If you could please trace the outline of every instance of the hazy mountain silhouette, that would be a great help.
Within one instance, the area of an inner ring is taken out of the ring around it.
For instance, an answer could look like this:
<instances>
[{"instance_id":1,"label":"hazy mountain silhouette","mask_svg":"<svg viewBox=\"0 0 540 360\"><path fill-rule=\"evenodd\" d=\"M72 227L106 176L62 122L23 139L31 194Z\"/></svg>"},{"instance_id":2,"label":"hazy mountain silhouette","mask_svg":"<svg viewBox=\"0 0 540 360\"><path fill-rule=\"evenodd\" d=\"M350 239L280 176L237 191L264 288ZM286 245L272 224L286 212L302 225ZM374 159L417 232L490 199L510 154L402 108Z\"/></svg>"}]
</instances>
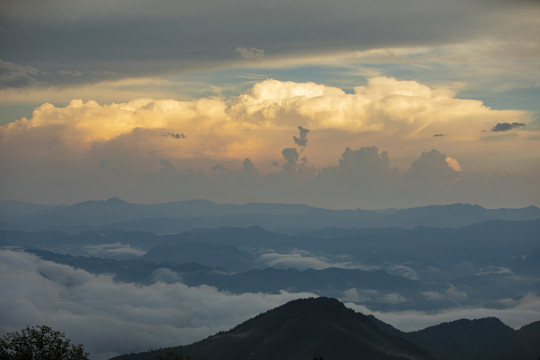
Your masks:
<instances>
[{"instance_id":1,"label":"hazy mountain silhouette","mask_svg":"<svg viewBox=\"0 0 540 360\"><path fill-rule=\"evenodd\" d=\"M151 248L141 259L158 263L165 263L169 262L178 263L184 263L195 262L203 265L223 268L234 271L240 271L249 269L253 267L253 256L247 252L230 245L225 245L213 244L202 242L191 242L179 245L159 245Z\"/></svg>"},{"instance_id":2,"label":"hazy mountain silhouette","mask_svg":"<svg viewBox=\"0 0 540 360\"><path fill-rule=\"evenodd\" d=\"M141 360L152 359L158 354L171 350L196 358L204 357L209 360L226 359L242 360L247 359L267 360L274 359L303 360L321 356L328 360L371 359L375 360L420 359L436 359L424 350L404 339L388 334L381 330L366 316L347 308L337 300L329 298L312 298L292 301L249 320L226 332L222 332L194 344L144 353L125 355L113 359L120 360Z\"/></svg>"},{"instance_id":3,"label":"hazy mountain silhouette","mask_svg":"<svg viewBox=\"0 0 540 360\"><path fill-rule=\"evenodd\" d=\"M255 292L304 291L323 296L335 297L362 304L374 311L403 311L408 310L433 311L458 307L475 307L500 308L506 298L517 300L537 291L540 281L540 220L520 221L495 220L458 228L419 227L412 229L385 228L381 229L325 229L298 236L290 236L269 231L256 226L244 228L224 227L213 229L195 229L180 234L158 235L146 232L127 232L116 230L96 230L75 234L48 231L42 232L29 232L0 230L0 245L28 249L44 249L57 253L95 257L94 261L67 258L66 263L102 275L96 263L102 262L104 258L134 261L108 262L106 267L116 280L148 284L156 281L181 282L191 286L207 284L232 293ZM204 272L179 270L185 264L195 262L218 270ZM63 262L56 256L52 261ZM173 271L159 271L163 268ZM136 262L144 259L152 261Z\"/></svg>"},{"instance_id":4,"label":"hazy mountain silhouette","mask_svg":"<svg viewBox=\"0 0 540 360\"><path fill-rule=\"evenodd\" d=\"M143 260L117 260L94 257L87 257L53 253L45 250L26 250L46 260L67 265L96 274L112 274L117 281L147 284L157 281L174 281L159 276L159 269L167 269L176 272L185 284L191 286L198 286L203 284L214 286L220 290L235 293L255 292L278 293L282 290L301 292L311 292L316 291L320 294L333 295L353 287L386 291L400 291L417 292L423 289L420 283L402 277L390 275L383 271L364 271L356 269L347 269L329 268L322 270L309 269L302 271L294 269L274 269L270 268L253 270L236 273L231 273L219 268L205 266L200 264L186 262L182 263L168 262L159 264Z\"/></svg>"},{"instance_id":5,"label":"hazy mountain silhouette","mask_svg":"<svg viewBox=\"0 0 540 360\"><path fill-rule=\"evenodd\" d=\"M180 232L199 227L242 226L258 225L267 229L298 232L302 230L319 229L332 226L345 228L354 227L391 227L412 228L418 226L457 227L495 219L510 220L527 220L540 218L540 209L534 206L518 209L486 209L478 205L460 204L420 207L408 209L392 209L385 211L351 210L330 210L295 204L274 204L254 203L242 205L232 204L218 204L204 200L181 201L149 205L129 203L117 198L112 198L102 201L88 201L68 206L59 206L53 207L12 202L0 202L0 225L3 220L12 230L17 225L29 230L69 230L71 226L77 231L101 228L149 231L164 233Z\"/></svg>"}]
</instances>

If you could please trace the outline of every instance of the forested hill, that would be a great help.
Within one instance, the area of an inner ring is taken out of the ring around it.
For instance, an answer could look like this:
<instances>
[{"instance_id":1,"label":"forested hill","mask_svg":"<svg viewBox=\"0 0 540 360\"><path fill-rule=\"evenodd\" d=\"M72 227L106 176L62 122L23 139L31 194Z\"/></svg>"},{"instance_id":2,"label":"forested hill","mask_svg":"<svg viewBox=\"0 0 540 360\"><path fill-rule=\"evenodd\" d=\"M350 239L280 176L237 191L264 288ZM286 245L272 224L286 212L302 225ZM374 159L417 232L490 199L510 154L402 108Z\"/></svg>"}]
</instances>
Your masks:
<instances>
[{"instance_id":1,"label":"forested hill","mask_svg":"<svg viewBox=\"0 0 540 360\"><path fill-rule=\"evenodd\" d=\"M194 344L144 353L119 356L114 360L150 360L171 350L180 354L188 355L195 359L204 358L209 360L226 359L242 360L247 359L267 360L274 359L303 360L320 356L328 360L336 359L345 360L359 359L359 354L364 360L429 359L436 359L424 350L404 339L390 335L380 329L366 316L347 308L340 301L330 298L320 297L315 298L296 300L257 316L226 332L222 332Z\"/></svg>"},{"instance_id":2,"label":"forested hill","mask_svg":"<svg viewBox=\"0 0 540 360\"><path fill-rule=\"evenodd\" d=\"M325 360L436 359L442 360L461 359L471 360L494 359L498 360L509 359L536 359L540 353L540 321L530 324L516 331L510 328L494 317L475 320L460 320L431 327L416 332L404 333L371 316L366 316L347 308L340 301L330 298L320 297L315 298L295 300L253 318L226 332L222 332L194 344L135 354L130 354L117 357L113 360L153 360L156 356L171 351L196 359L203 358L210 360L226 359L245 360L257 359L264 360L269 359L308 360L322 356Z\"/></svg>"}]
</instances>

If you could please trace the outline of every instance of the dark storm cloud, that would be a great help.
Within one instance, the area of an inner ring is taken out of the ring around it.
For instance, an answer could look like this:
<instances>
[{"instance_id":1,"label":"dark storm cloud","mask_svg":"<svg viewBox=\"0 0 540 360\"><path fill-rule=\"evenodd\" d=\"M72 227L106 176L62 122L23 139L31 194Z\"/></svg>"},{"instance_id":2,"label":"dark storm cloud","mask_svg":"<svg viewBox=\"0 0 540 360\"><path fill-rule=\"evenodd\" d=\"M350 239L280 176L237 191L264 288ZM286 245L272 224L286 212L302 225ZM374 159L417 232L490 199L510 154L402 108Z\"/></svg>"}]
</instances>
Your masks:
<instances>
[{"instance_id":1,"label":"dark storm cloud","mask_svg":"<svg viewBox=\"0 0 540 360\"><path fill-rule=\"evenodd\" d=\"M498 123L490 130L493 132L503 132L511 130L515 128L523 127L527 125L523 123L514 122L512 123Z\"/></svg>"},{"instance_id":2,"label":"dark storm cloud","mask_svg":"<svg viewBox=\"0 0 540 360\"><path fill-rule=\"evenodd\" d=\"M15 88L35 85L39 84L40 78L43 78L44 74L36 68L29 66L23 66L19 65L0 59L0 89L11 87L15 87Z\"/></svg>"},{"instance_id":3,"label":"dark storm cloud","mask_svg":"<svg viewBox=\"0 0 540 360\"><path fill-rule=\"evenodd\" d=\"M469 38L472 32L481 32L488 22L478 21L494 12L500 12L501 3L487 7L483 0L450 2L444 1L413 0L408 2L406 10L401 6L391 6L386 2L362 2L346 0L315 2L304 0L291 2L281 1L270 2L243 0L236 2L210 0L193 2L163 0L155 1L138 1L136 7L126 0L114 2L74 0L68 3L59 0L37 1L30 0L20 1L8 0L3 3L0 21L4 30L0 34L4 60L19 66L31 66L48 75L45 80L51 84L96 81L120 76L147 75L218 66L234 61L258 59L281 55L327 53L343 50L357 50L395 46L411 46L447 43ZM28 82L5 82L3 86L19 87L31 85Z\"/></svg>"}]
</instances>

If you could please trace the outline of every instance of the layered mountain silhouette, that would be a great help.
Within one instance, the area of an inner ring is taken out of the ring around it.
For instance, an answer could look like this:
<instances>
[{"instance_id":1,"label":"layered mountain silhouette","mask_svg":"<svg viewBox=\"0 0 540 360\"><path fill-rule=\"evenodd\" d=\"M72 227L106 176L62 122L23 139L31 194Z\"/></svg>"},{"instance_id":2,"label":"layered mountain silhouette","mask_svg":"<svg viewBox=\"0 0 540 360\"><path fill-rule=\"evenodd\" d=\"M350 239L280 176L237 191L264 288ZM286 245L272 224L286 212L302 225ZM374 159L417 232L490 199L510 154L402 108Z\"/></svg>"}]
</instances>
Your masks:
<instances>
[{"instance_id":1,"label":"layered mountain silhouette","mask_svg":"<svg viewBox=\"0 0 540 360\"><path fill-rule=\"evenodd\" d=\"M114 360L150 360L161 354L171 351L195 359L204 358L210 360L224 359L247 360L286 359L291 360L310 359L322 357L326 360L415 359L463 360L506 359L520 360L537 359L540 354L540 321L527 325L516 331L495 318L486 318L475 320L463 319L430 327L423 330L409 333L402 332L372 316L367 316L349 309L336 299L320 297L295 300L253 318L237 326L230 331L222 332L190 345L174 347L141 353L124 355L114 358Z\"/></svg>"},{"instance_id":2,"label":"layered mountain silhouette","mask_svg":"<svg viewBox=\"0 0 540 360\"><path fill-rule=\"evenodd\" d=\"M126 355L114 358L116 360L149 360L160 354L172 351L195 358L248 360L247 359L267 360L274 359L303 360L321 356L328 360L336 359L344 360L363 359L367 360L434 359L429 353L403 338L388 334L380 329L366 316L347 308L336 299L320 297L308 299L295 300L251 319L226 332L221 332L202 341L186 346L182 346L143 353Z\"/></svg>"},{"instance_id":3,"label":"layered mountain silhouette","mask_svg":"<svg viewBox=\"0 0 540 360\"><path fill-rule=\"evenodd\" d=\"M319 229L332 226L345 228L354 227L393 227L412 228L417 226L456 227L497 219L508 220L528 220L540 218L540 209L534 206L518 209L486 209L478 205L460 204L421 207L406 209L390 209L382 211L358 210L330 210L303 205L287 204L252 203L243 205L233 204L218 204L204 200L194 200L146 205L129 203L117 198L111 198L103 201L88 201L66 206L48 206L9 201L0 201L0 226L5 229L82 231L99 228L173 233L201 227L244 226L258 225L267 229L296 231Z\"/></svg>"}]
</instances>

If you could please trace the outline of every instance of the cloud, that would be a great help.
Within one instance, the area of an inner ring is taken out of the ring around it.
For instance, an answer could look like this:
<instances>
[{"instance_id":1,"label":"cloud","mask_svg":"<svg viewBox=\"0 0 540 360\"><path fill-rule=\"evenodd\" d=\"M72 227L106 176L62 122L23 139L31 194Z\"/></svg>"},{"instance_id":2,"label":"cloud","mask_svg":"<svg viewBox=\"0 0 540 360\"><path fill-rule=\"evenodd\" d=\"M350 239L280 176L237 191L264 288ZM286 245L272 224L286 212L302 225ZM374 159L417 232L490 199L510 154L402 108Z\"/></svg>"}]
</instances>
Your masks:
<instances>
[{"instance_id":1,"label":"cloud","mask_svg":"<svg viewBox=\"0 0 540 360\"><path fill-rule=\"evenodd\" d=\"M246 158L242 163L242 168L241 170L243 173L254 174L256 173L255 165L253 163L249 158Z\"/></svg>"},{"instance_id":2,"label":"cloud","mask_svg":"<svg viewBox=\"0 0 540 360\"><path fill-rule=\"evenodd\" d=\"M412 81L402 81L384 77L370 78L368 85L356 87L354 94L349 94L338 88L312 83L283 82L269 79L256 84L248 91L238 96L227 98L208 97L189 101L142 99L135 99L128 102L101 105L94 101L72 100L65 108L46 103L36 108L30 118L24 118L0 128L2 140L16 136L30 136L41 132L40 136L47 136L46 131L54 128L57 139L67 145L74 143L80 149L88 151L93 144L109 141L138 131L182 128L183 132L160 130L163 136L186 140L191 151L197 151L222 157L239 156L238 149L256 150L258 154L249 154L252 159L256 155L267 154L269 146L278 143L285 145L286 138L281 136L295 127L301 132L294 142L302 148L307 144L308 127L321 133L345 131L355 134L365 134L390 139L404 136L419 140L430 141L434 130L453 129L455 141L481 139L480 130L487 127L493 118L527 117L525 112L492 110L483 106L482 102L457 98L449 89L437 89ZM249 132L249 137L241 136Z\"/></svg>"},{"instance_id":3,"label":"cloud","mask_svg":"<svg viewBox=\"0 0 540 360\"><path fill-rule=\"evenodd\" d=\"M188 136L182 133L178 133L172 132L163 131L161 132L162 136L167 137L171 137L175 139L184 139Z\"/></svg>"},{"instance_id":4,"label":"cloud","mask_svg":"<svg viewBox=\"0 0 540 360\"><path fill-rule=\"evenodd\" d=\"M258 261L266 266L282 269L294 268L299 270L314 269L320 270L333 267L342 268L355 268L350 262L337 261L333 261L325 257L315 255L305 250L296 250L288 253L281 253L269 252L261 255Z\"/></svg>"},{"instance_id":5,"label":"cloud","mask_svg":"<svg viewBox=\"0 0 540 360\"><path fill-rule=\"evenodd\" d=\"M263 50L282 59L303 57L307 63L314 55L325 56L353 51L453 44L460 46L478 38L503 39L512 45L512 40L533 39L538 32L537 16L539 8L530 2L490 2L487 7L484 0L463 1L453 4L423 0L412 0L406 10L377 3L362 4L344 0L314 4L304 0L292 4L280 1L269 4L255 3L245 0L236 1L233 13L229 2L210 0L203 3L176 3L166 0L153 1L139 0L135 8L126 0L112 2L73 0L67 6L63 0L49 0L46 5L36 0L23 1L5 0L2 5L1 23L9 25L10 40L3 42L3 52L30 65L38 57L43 70L55 74L57 69L76 73L88 68L102 69L128 76L138 72L147 75L178 73L187 71L237 65L234 51L240 39L243 44L257 44L258 48L238 47L237 52L251 58L260 56ZM49 78L49 83L54 84L59 79ZM457 61L455 57L449 56L447 61ZM141 48L147 49L141 57ZM408 62L421 60L416 57ZM80 38L88 40L81 44ZM81 81L93 80L89 77Z\"/></svg>"},{"instance_id":6,"label":"cloud","mask_svg":"<svg viewBox=\"0 0 540 360\"><path fill-rule=\"evenodd\" d=\"M435 88L416 82L377 77L349 93L335 87L320 84L263 80L238 96L222 97L205 97L192 100L156 99L145 98L103 105L93 101L72 100L66 107L46 103L36 108L31 116L0 127L0 171L6 175L1 179L4 196L33 201L71 202L116 195L138 202L202 197L219 202L281 201L310 203L317 206L358 207L406 206L437 202L482 202L500 200L501 188L488 190L478 182L468 181L473 171L490 172L511 167L518 173L530 169L530 162L519 162L514 155L533 154L537 142L516 132L516 138L504 140L508 150L501 154L501 144L484 141L488 137L480 131L493 125L493 119L502 122L518 118L529 119L526 112L493 110L478 101L459 99L449 88ZM504 190L527 206L534 197L535 185L506 184ZM242 161L247 158L258 172L248 180L242 170ZM452 132L452 137L434 140L433 133ZM299 132L292 147L290 133ZM281 157L286 161L283 167L275 166ZM243 184L242 191L233 189L238 182ZM446 151L425 151L440 146ZM454 192L461 183L461 193ZM217 172L216 163L224 169Z\"/></svg>"},{"instance_id":7,"label":"cloud","mask_svg":"<svg viewBox=\"0 0 540 360\"><path fill-rule=\"evenodd\" d=\"M238 47L234 50L240 55L241 58L251 60L257 60L263 58L266 52L262 49L252 48Z\"/></svg>"},{"instance_id":8,"label":"cloud","mask_svg":"<svg viewBox=\"0 0 540 360\"><path fill-rule=\"evenodd\" d=\"M506 324L516 329L524 325L526 325L540 318L540 297L534 294L527 294L522 298L517 300L507 299L505 308L453 308L434 313L430 313L418 311L382 312L372 311L364 306L351 303L345 304L349 307L365 314L371 314L403 331L414 331L445 322L453 321L465 318L468 319L475 319L487 317L496 317L502 320Z\"/></svg>"},{"instance_id":9,"label":"cloud","mask_svg":"<svg viewBox=\"0 0 540 360\"><path fill-rule=\"evenodd\" d=\"M226 330L258 314L295 298L313 296L307 293L292 294L285 292L273 295L249 293L234 295L220 292L210 286L189 287L179 283L174 284L159 282L149 286L143 286L126 283L115 283L110 276L96 276L84 271L42 260L30 254L2 250L0 254L0 284L4 290L0 295L0 305L2 309L2 321L0 325L0 333L17 330L27 325L46 324L65 333L75 343L82 343L93 359L105 359L121 353L145 351L149 349L184 344L202 339L221 330ZM155 276L167 277L162 273Z\"/></svg>"},{"instance_id":10,"label":"cloud","mask_svg":"<svg viewBox=\"0 0 540 360\"><path fill-rule=\"evenodd\" d=\"M526 124L517 122L512 122L514 123L498 123L490 130L493 132L503 132L511 130L517 128L526 126Z\"/></svg>"},{"instance_id":11,"label":"cloud","mask_svg":"<svg viewBox=\"0 0 540 360\"><path fill-rule=\"evenodd\" d=\"M14 63L0 59L0 89L6 89L4 88L14 87L18 88L31 86L39 84L40 78L44 75L41 71L34 67L28 66L18 65Z\"/></svg>"},{"instance_id":12,"label":"cloud","mask_svg":"<svg viewBox=\"0 0 540 360\"><path fill-rule=\"evenodd\" d=\"M169 175L174 174L176 170L173 164L168 160L161 158L159 161L161 168L160 170L162 174L167 175Z\"/></svg>"},{"instance_id":13,"label":"cloud","mask_svg":"<svg viewBox=\"0 0 540 360\"><path fill-rule=\"evenodd\" d=\"M287 161L287 163L291 165L295 165L298 160L299 156L299 155L298 151L294 148L284 148L281 153L282 153L283 158Z\"/></svg>"},{"instance_id":14,"label":"cloud","mask_svg":"<svg viewBox=\"0 0 540 360\"><path fill-rule=\"evenodd\" d=\"M302 149L306 146L308 141L307 136L308 132L309 134L309 129L303 128L302 126L298 126L299 133L299 137L293 136L293 139L296 144Z\"/></svg>"},{"instance_id":15,"label":"cloud","mask_svg":"<svg viewBox=\"0 0 540 360\"><path fill-rule=\"evenodd\" d=\"M443 183L454 180L462 170L456 159L449 157L442 153L436 150L432 150L429 152L423 152L418 159L417 159L410 165L409 175L422 182Z\"/></svg>"},{"instance_id":16,"label":"cloud","mask_svg":"<svg viewBox=\"0 0 540 360\"><path fill-rule=\"evenodd\" d=\"M215 171L221 172L226 170L227 169L223 166L218 164L212 167L212 170Z\"/></svg>"},{"instance_id":17,"label":"cloud","mask_svg":"<svg viewBox=\"0 0 540 360\"><path fill-rule=\"evenodd\" d=\"M117 242L117 243L98 245L89 245L84 248L85 254L106 258L111 257L136 257L144 255L146 251L138 249L132 247L128 244L122 244Z\"/></svg>"},{"instance_id":18,"label":"cloud","mask_svg":"<svg viewBox=\"0 0 540 360\"><path fill-rule=\"evenodd\" d=\"M344 290L343 301L347 301L357 303L376 302L386 304L397 304L402 303L408 301L403 296L398 293L389 293L383 294L376 290L362 289L352 288L345 291Z\"/></svg>"},{"instance_id":19,"label":"cloud","mask_svg":"<svg viewBox=\"0 0 540 360\"><path fill-rule=\"evenodd\" d=\"M461 172L463 171L460 165L457 160L451 157L447 156L445 160L449 167L452 169L457 172Z\"/></svg>"}]
</instances>

